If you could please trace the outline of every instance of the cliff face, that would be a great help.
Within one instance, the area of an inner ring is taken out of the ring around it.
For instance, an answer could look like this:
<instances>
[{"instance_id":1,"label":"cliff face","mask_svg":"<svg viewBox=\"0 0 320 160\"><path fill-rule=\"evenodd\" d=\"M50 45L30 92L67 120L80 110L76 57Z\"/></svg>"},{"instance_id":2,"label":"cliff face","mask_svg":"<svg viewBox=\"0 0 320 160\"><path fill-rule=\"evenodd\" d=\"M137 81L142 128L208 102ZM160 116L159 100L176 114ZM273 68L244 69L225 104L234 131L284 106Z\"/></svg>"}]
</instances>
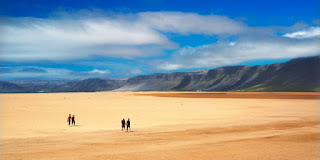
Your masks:
<instances>
[{"instance_id":1,"label":"cliff face","mask_svg":"<svg viewBox=\"0 0 320 160\"><path fill-rule=\"evenodd\" d=\"M308 58L297 58L285 63L277 63L269 65L247 66L240 66L222 67L210 70L187 72L165 73L158 73L150 75L143 75L130 78L126 80L108 79L88 79L80 81L75 81L60 83L47 82L48 85L33 83L24 83L24 86L18 83L0 82L0 92L37 92L41 91L50 92L87 92L112 90L121 91L193 91L197 90L210 91L285 91L320 91L320 57L310 57Z\"/></svg>"},{"instance_id":2,"label":"cliff face","mask_svg":"<svg viewBox=\"0 0 320 160\"><path fill-rule=\"evenodd\" d=\"M212 70L205 72L193 72L177 73L157 74L146 76L140 76L129 79L126 85L116 90L131 90L135 91L158 90L162 91L165 90L181 90L185 91L200 90L215 91L213 90L223 91L232 90L236 90L254 86L262 84L265 82L270 80L275 72L281 68L281 64L272 64L274 65L254 66L245 66L223 67Z\"/></svg>"},{"instance_id":3,"label":"cliff face","mask_svg":"<svg viewBox=\"0 0 320 160\"><path fill-rule=\"evenodd\" d=\"M319 90L320 61L320 57L311 57L309 58L300 58L292 60L286 63L277 63L269 65L247 66L242 66L222 67L207 71L206 71L175 73L167 73L133 77L129 79L127 84L116 90L147 91L154 90L161 91L172 90L193 91L197 90L212 91L228 91L232 90L255 91L315 91Z\"/></svg>"},{"instance_id":4,"label":"cliff face","mask_svg":"<svg viewBox=\"0 0 320 160\"><path fill-rule=\"evenodd\" d=\"M71 82L64 85L62 85L53 89L52 92L87 92L104 91L113 90L118 88L124 85L126 82L125 80L121 80L105 79L86 79L86 80Z\"/></svg>"},{"instance_id":5,"label":"cliff face","mask_svg":"<svg viewBox=\"0 0 320 160\"><path fill-rule=\"evenodd\" d=\"M166 73L159 73L150 75L140 76L135 77L128 79L127 84L123 86L120 88L116 90L119 91L128 91L126 90L133 91L159 91L178 90L184 87L184 85L188 85L192 79L193 80L199 79L202 77L204 78L207 72L208 71L199 71L195 72L188 72Z\"/></svg>"}]
</instances>

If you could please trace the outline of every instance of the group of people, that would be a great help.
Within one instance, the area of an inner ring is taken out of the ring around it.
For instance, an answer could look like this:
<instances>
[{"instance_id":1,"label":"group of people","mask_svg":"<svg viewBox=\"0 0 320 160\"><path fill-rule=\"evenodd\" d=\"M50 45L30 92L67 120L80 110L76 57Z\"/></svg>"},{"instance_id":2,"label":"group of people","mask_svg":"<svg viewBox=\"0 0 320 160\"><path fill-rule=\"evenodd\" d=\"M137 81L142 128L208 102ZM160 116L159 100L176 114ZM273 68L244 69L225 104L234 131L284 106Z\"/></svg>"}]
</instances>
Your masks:
<instances>
[{"instance_id":1,"label":"group of people","mask_svg":"<svg viewBox=\"0 0 320 160\"><path fill-rule=\"evenodd\" d=\"M131 132L130 121L130 120L128 117L127 123L124 118L121 122L122 126L122 131L125 130L126 126L127 128L127 133L130 129ZM70 113L67 119L67 121L70 127L70 125L73 126L71 125L75 126L75 115L72 115L72 117Z\"/></svg>"},{"instance_id":2,"label":"group of people","mask_svg":"<svg viewBox=\"0 0 320 160\"><path fill-rule=\"evenodd\" d=\"M72 127L73 124L75 127L75 117L73 114L72 118L70 113L67 120L67 121L70 127L70 122Z\"/></svg>"},{"instance_id":3,"label":"group of people","mask_svg":"<svg viewBox=\"0 0 320 160\"><path fill-rule=\"evenodd\" d=\"M125 130L125 126L127 126L127 133L129 130L129 128L131 132L130 124L130 120L128 117L127 123L124 118L121 122L122 126L122 131Z\"/></svg>"}]
</instances>

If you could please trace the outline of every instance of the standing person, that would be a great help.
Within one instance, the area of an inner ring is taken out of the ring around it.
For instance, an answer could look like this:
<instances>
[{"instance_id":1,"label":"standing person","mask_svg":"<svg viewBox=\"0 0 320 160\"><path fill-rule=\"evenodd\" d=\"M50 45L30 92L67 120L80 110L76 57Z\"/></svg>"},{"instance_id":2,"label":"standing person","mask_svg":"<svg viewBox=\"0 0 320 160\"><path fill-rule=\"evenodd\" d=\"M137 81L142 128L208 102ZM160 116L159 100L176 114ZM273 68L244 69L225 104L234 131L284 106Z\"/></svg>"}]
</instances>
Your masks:
<instances>
[{"instance_id":1,"label":"standing person","mask_svg":"<svg viewBox=\"0 0 320 160\"><path fill-rule=\"evenodd\" d=\"M69 114L67 121L70 127L71 119L71 114Z\"/></svg>"},{"instance_id":2,"label":"standing person","mask_svg":"<svg viewBox=\"0 0 320 160\"><path fill-rule=\"evenodd\" d=\"M125 128L125 120L124 118L121 122L122 126L122 132Z\"/></svg>"},{"instance_id":3,"label":"standing person","mask_svg":"<svg viewBox=\"0 0 320 160\"><path fill-rule=\"evenodd\" d=\"M129 127L131 132L130 123L130 119L128 117L127 124L127 132L128 132Z\"/></svg>"},{"instance_id":4,"label":"standing person","mask_svg":"<svg viewBox=\"0 0 320 160\"><path fill-rule=\"evenodd\" d=\"M72 119L72 123L75 127L75 116L73 114Z\"/></svg>"}]
</instances>

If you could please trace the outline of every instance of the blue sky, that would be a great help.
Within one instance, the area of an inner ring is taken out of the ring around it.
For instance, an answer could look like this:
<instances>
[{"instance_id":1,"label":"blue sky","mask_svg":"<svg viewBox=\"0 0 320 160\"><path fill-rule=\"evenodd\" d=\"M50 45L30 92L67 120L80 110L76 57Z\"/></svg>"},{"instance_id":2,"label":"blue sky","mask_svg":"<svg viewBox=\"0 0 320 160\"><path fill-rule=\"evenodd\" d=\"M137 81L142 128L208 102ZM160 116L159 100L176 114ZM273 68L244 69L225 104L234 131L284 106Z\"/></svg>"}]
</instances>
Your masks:
<instances>
[{"instance_id":1,"label":"blue sky","mask_svg":"<svg viewBox=\"0 0 320 160\"><path fill-rule=\"evenodd\" d=\"M0 79L6 80L15 79L75 79L98 78L121 78L144 74L149 74L159 72L170 72L200 70L233 65L256 65L287 61L293 58L320 55L320 16L319 1L245 1L235 1L227 0L223 1L203 0L192 1L162 0L127 0L107 1L93 0L89 1L81 0L74 1L68 0L49 1L45 0L10 0L0 0L0 14L1 18L0 29L1 34L0 45Z\"/></svg>"}]
</instances>

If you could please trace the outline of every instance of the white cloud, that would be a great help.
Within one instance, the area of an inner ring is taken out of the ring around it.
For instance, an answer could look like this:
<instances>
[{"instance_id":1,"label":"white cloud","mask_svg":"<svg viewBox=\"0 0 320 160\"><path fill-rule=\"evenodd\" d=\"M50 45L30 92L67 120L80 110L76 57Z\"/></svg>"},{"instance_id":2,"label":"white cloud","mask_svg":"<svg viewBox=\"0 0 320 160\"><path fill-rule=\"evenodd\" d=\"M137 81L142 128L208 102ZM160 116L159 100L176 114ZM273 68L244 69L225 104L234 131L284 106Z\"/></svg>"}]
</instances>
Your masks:
<instances>
[{"instance_id":1,"label":"white cloud","mask_svg":"<svg viewBox=\"0 0 320 160\"><path fill-rule=\"evenodd\" d=\"M143 71L139 69L136 68L134 69L129 70L130 75L134 74L133 75L143 74Z\"/></svg>"},{"instance_id":2,"label":"white cloud","mask_svg":"<svg viewBox=\"0 0 320 160\"><path fill-rule=\"evenodd\" d=\"M99 56L120 57L125 58L140 57L156 55L165 49L171 49L176 47L176 44L167 39L167 37L145 25L135 21L131 21L120 19L112 19L108 17L92 19L52 19L30 18L18 18L4 19L0 26L1 34L0 45L2 46L0 49L2 60L14 61L43 60L60 60L86 58L98 55Z\"/></svg>"},{"instance_id":3,"label":"white cloud","mask_svg":"<svg viewBox=\"0 0 320 160\"><path fill-rule=\"evenodd\" d=\"M233 46L237 43L233 42L230 42L229 45L231 46Z\"/></svg>"},{"instance_id":4,"label":"white cloud","mask_svg":"<svg viewBox=\"0 0 320 160\"><path fill-rule=\"evenodd\" d=\"M296 31L298 32L287 33L283 35L284 37L295 38L299 39L308 38L316 37L320 36L320 27L311 27L306 30Z\"/></svg>"},{"instance_id":5,"label":"white cloud","mask_svg":"<svg viewBox=\"0 0 320 160\"><path fill-rule=\"evenodd\" d=\"M313 27L299 31L284 34L282 37L271 37L270 35L275 32L276 28L271 27L261 28L252 28L243 23L224 16L214 15L201 15L194 13L172 12L142 12L142 13L123 15L99 15L98 17L90 16L82 18L74 18L78 16L65 15L65 17L44 19L40 18L5 18L0 25L1 36L0 43L1 60L22 62L47 60L58 61L80 59L89 59L96 56L124 58L133 59L137 57L143 57L156 56L168 49L177 49L178 45L168 39L165 33L219 35L219 41L214 44L204 45L197 47L185 47L180 49L173 53L169 59L160 56L158 60L149 60L151 65L158 69L165 70L174 70L186 68L201 68L205 67L209 68L227 65L234 65L243 62L252 60L275 59L291 58L319 54L319 44L320 27ZM64 77L72 78L72 74L75 78L104 77L111 73L107 70L101 70L95 69L91 71L83 72L74 72L69 70L44 68L46 72L30 73L19 72L13 73L4 73L8 76L18 73L23 76ZM120 68L124 73L133 74L142 74L141 69L125 68L135 66L130 64ZM291 30L306 27L302 23L291 27ZM237 39L230 42L222 39L227 39L231 35L235 35ZM281 31L290 30L289 27L280 27ZM102 65L112 65L114 68L119 65L108 63ZM98 66L97 62L91 62ZM137 65L142 65L139 61ZM145 66L135 67L142 68Z\"/></svg>"},{"instance_id":6,"label":"white cloud","mask_svg":"<svg viewBox=\"0 0 320 160\"><path fill-rule=\"evenodd\" d=\"M105 70L94 69L88 73L92 73L103 74L108 74L111 72L109 70Z\"/></svg>"},{"instance_id":7,"label":"white cloud","mask_svg":"<svg viewBox=\"0 0 320 160\"><path fill-rule=\"evenodd\" d=\"M245 31L246 25L242 23L224 16L212 15L201 15L194 13L172 12L142 12L142 13L122 15L124 14L106 15L100 14L95 18L93 13L88 15L92 16L80 16L80 18L75 15L70 15L64 14L64 16L59 18L47 18L49 19L27 17L19 18L2 18L2 22L0 26L1 35L0 46L1 59L7 61L33 61L50 60L55 61L90 58L96 56L116 57L125 58L156 56L168 49L176 49L178 45L168 39L162 32L171 32L185 34L235 34Z\"/></svg>"},{"instance_id":8,"label":"white cloud","mask_svg":"<svg viewBox=\"0 0 320 160\"><path fill-rule=\"evenodd\" d=\"M74 80L92 78L108 78L111 73L109 70L104 70L94 69L90 71L74 71L66 69L52 68L47 68L28 66L26 67L0 67L0 71L1 75L0 79L8 80L9 79L37 79L58 80L63 80L65 79L70 80Z\"/></svg>"},{"instance_id":9,"label":"white cloud","mask_svg":"<svg viewBox=\"0 0 320 160\"><path fill-rule=\"evenodd\" d=\"M187 47L183 48L172 55L169 59L165 60L158 60L155 62L151 63L151 65L156 64L156 69L167 70L173 70L190 68L212 68L222 66L232 65L236 65L242 62L250 61L255 60L278 59L294 58L298 57L320 55L320 38L302 39L295 39L284 37L244 37L246 38L241 38L234 42L230 46L230 42L224 41L220 41L214 44L199 46L201 47Z\"/></svg>"},{"instance_id":10,"label":"white cloud","mask_svg":"<svg viewBox=\"0 0 320 160\"><path fill-rule=\"evenodd\" d=\"M246 25L241 22L236 21L224 16L214 15L201 15L194 13L172 12L144 12L139 14L141 21L157 29L162 31L178 33L187 34L191 33L202 34L237 34L242 32L246 30Z\"/></svg>"},{"instance_id":11,"label":"white cloud","mask_svg":"<svg viewBox=\"0 0 320 160\"><path fill-rule=\"evenodd\" d=\"M163 63L165 64L160 64L162 65L158 66L159 69L164 70L176 70L182 68L183 68L187 67L182 64L177 64Z\"/></svg>"}]
</instances>

